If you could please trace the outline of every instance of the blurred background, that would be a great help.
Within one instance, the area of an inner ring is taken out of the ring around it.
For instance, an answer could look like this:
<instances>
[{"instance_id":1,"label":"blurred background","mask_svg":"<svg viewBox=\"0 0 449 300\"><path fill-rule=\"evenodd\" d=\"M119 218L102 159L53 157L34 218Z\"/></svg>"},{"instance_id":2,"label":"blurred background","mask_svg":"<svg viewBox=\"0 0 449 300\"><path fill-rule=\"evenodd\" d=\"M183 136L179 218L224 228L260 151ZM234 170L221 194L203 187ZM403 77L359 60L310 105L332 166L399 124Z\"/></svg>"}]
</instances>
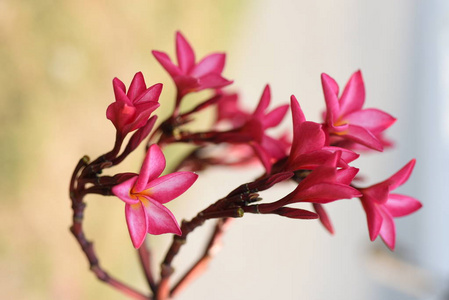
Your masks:
<instances>
[{"instance_id":1,"label":"blurred background","mask_svg":"<svg viewBox=\"0 0 449 300\"><path fill-rule=\"evenodd\" d=\"M122 295L97 280L88 270L88 263L69 231L71 213L68 191L69 178L78 159L85 153L94 158L112 148L114 128L105 116L106 107L113 101L112 78L118 77L128 85L135 73L142 70L148 84L163 82L165 87L161 99L161 112L171 110L174 93L172 81L151 55L153 48L174 55L174 32L180 29L194 47L198 58L215 51L227 52L226 77L235 80L232 89L240 91L248 110L255 106L266 82L271 84L274 105L288 102L291 94L296 95L309 120L319 121L324 105L319 75L324 72L335 78L342 88L354 70L362 69L367 91L366 107L377 107L399 118L387 135L397 143L395 149L366 157L356 162L368 185L386 179L412 158L418 158L413 177L399 191L420 199L424 206L418 213L397 221L397 250L393 254L379 241L370 243L364 213L358 200L340 201L327 206L336 230L335 236L330 236L317 221L299 221L276 217L251 215L235 221L224 239L224 246L206 273L181 294L180 299L237 299L449 299L449 175L449 2L440 0L359 1L353 0L331 1L266 0L254 1L158 0L136 1L58 1L0 0L0 193L0 293L2 299L124 299ZM89 197L86 215L86 235L94 241L103 266L112 274L143 291L146 287L127 230L121 201L112 197ZM257 176L262 168L241 170L221 168L203 173L193 189L169 205L178 219L188 218L238 185ZM179 274L195 260L211 227L207 224L190 236L187 245L175 262ZM169 241L168 237L152 237L148 240L155 252L156 262L160 261ZM143 153L135 152L117 171L138 171ZM273 200L286 191L278 189L262 196Z\"/></svg>"}]
</instances>

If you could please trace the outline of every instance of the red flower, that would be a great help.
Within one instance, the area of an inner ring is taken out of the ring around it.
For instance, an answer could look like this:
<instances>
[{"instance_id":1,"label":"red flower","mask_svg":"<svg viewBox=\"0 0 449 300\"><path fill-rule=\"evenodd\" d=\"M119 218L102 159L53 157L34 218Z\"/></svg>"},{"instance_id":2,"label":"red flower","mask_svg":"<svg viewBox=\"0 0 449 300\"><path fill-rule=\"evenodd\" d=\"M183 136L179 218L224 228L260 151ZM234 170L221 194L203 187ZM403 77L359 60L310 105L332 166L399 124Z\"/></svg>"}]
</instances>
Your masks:
<instances>
[{"instance_id":1,"label":"red flower","mask_svg":"<svg viewBox=\"0 0 449 300\"><path fill-rule=\"evenodd\" d=\"M195 54L192 48L188 42L180 32L177 32L176 37L176 53L178 65L175 65L166 53L156 51L152 51L154 56L170 75L173 79L178 89L178 100L188 93L198 91L209 88L220 88L233 83L221 76L225 63L225 53L215 53L207 56L197 63L195 61Z\"/></svg>"},{"instance_id":2,"label":"red flower","mask_svg":"<svg viewBox=\"0 0 449 300\"><path fill-rule=\"evenodd\" d=\"M364 209L366 213L370 238L373 242L379 234L387 246L394 251L395 243L395 226L393 218L405 216L416 211L423 206L417 199L404 195L390 193L395 189L405 183L408 179L415 165L415 160L413 159L401 169L385 181L379 183L359 190L364 195L360 198Z\"/></svg>"},{"instance_id":3,"label":"red flower","mask_svg":"<svg viewBox=\"0 0 449 300\"><path fill-rule=\"evenodd\" d=\"M326 104L325 128L329 134L358 143L374 150L383 151L383 142L379 139L380 133L392 125L397 120L381 110L375 109L362 109L365 99L365 90L362 76L360 70L352 75L343 92L340 98L338 97L339 91L338 85L333 78L323 73L321 77Z\"/></svg>"},{"instance_id":4,"label":"red flower","mask_svg":"<svg viewBox=\"0 0 449 300\"><path fill-rule=\"evenodd\" d=\"M138 72L134 77L126 94L126 86L118 78L114 78L113 85L116 101L108 106L106 114L108 119L112 121L117 130L123 138L130 132L145 126L152 112L159 107L158 101L162 88L162 84L156 84L148 88L146 86L142 73Z\"/></svg>"}]
</instances>

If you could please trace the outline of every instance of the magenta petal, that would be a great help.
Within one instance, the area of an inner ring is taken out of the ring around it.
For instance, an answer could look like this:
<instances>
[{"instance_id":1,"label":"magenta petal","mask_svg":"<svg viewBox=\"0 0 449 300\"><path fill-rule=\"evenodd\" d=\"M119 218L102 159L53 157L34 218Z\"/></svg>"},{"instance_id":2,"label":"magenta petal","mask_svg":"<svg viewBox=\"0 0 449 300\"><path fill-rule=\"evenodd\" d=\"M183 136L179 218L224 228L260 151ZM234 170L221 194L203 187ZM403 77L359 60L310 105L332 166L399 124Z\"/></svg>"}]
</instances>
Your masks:
<instances>
[{"instance_id":1,"label":"magenta petal","mask_svg":"<svg viewBox=\"0 0 449 300\"><path fill-rule=\"evenodd\" d=\"M148 120L145 125L140 128L134 133L129 142L127 148L129 147L129 150L132 151L137 148L142 141L144 139L148 136L152 129L157 119L156 115L148 119Z\"/></svg>"},{"instance_id":2,"label":"magenta petal","mask_svg":"<svg viewBox=\"0 0 449 300\"><path fill-rule=\"evenodd\" d=\"M263 119L263 124L264 128L271 128L277 126L283 119L288 110L289 106L287 105L283 105L281 106L276 108L266 115Z\"/></svg>"},{"instance_id":3,"label":"magenta petal","mask_svg":"<svg viewBox=\"0 0 449 300\"><path fill-rule=\"evenodd\" d=\"M386 245L392 250L394 250L395 246L395 241L396 235L395 226L393 218L387 211L381 210L381 212L383 219L382 225L379 234L382 238Z\"/></svg>"},{"instance_id":4,"label":"magenta petal","mask_svg":"<svg viewBox=\"0 0 449 300\"><path fill-rule=\"evenodd\" d=\"M270 155L267 152L262 146L257 143L253 142L249 145L251 145L255 153L262 163L265 169L267 174L269 174L271 173L272 163Z\"/></svg>"},{"instance_id":5,"label":"magenta petal","mask_svg":"<svg viewBox=\"0 0 449 300\"><path fill-rule=\"evenodd\" d=\"M202 59L193 69L190 73L191 76L197 77L201 77L205 75L210 73L214 73L221 74L224 68L226 55L223 53L215 53L210 55L209 55Z\"/></svg>"},{"instance_id":6,"label":"magenta petal","mask_svg":"<svg viewBox=\"0 0 449 300\"><path fill-rule=\"evenodd\" d=\"M394 190L395 189L403 184L407 181L411 174L415 165L416 161L417 160L413 159L402 168L388 179L386 181L390 186L390 191Z\"/></svg>"},{"instance_id":7,"label":"magenta petal","mask_svg":"<svg viewBox=\"0 0 449 300\"><path fill-rule=\"evenodd\" d=\"M161 93L163 85L162 86L161 82L150 87L145 91L135 100L134 99L134 104L138 104L152 101L157 102Z\"/></svg>"},{"instance_id":8,"label":"magenta petal","mask_svg":"<svg viewBox=\"0 0 449 300\"><path fill-rule=\"evenodd\" d=\"M213 73L210 73L199 78L198 81L199 86L199 90L211 88L220 88L228 85L233 83L233 81L230 81L222 77L221 75Z\"/></svg>"},{"instance_id":9,"label":"magenta petal","mask_svg":"<svg viewBox=\"0 0 449 300\"><path fill-rule=\"evenodd\" d=\"M331 77L324 73L321 76L322 86L325 99L327 112L326 117L326 123L329 125L333 125L334 121L338 119L340 115L339 108L338 96L335 92L335 81Z\"/></svg>"},{"instance_id":10,"label":"magenta petal","mask_svg":"<svg viewBox=\"0 0 449 300\"><path fill-rule=\"evenodd\" d=\"M327 146L322 148L324 150L334 153L337 151L341 151L341 158L347 163L349 163L353 161L359 157L360 155L350 150L343 148L331 146Z\"/></svg>"},{"instance_id":11,"label":"magenta petal","mask_svg":"<svg viewBox=\"0 0 449 300\"><path fill-rule=\"evenodd\" d=\"M128 97L132 102L146 90L146 86L143 75L141 72L137 72L139 73L136 73L130 85L127 95Z\"/></svg>"},{"instance_id":12,"label":"magenta petal","mask_svg":"<svg viewBox=\"0 0 449 300\"><path fill-rule=\"evenodd\" d=\"M385 206L393 217L400 217L408 215L416 211L422 207L422 205L417 199L407 196L399 194L390 194L386 203Z\"/></svg>"},{"instance_id":13,"label":"magenta petal","mask_svg":"<svg viewBox=\"0 0 449 300\"><path fill-rule=\"evenodd\" d=\"M134 192L139 193L145 189L148 183L158 177L162 173L165 168L166 164L165 158L160 148L156 144L152 144L148 150L143 163L140 171L139 176L134 187Z\"/></svg>"},{"instance_id":14,"label":"magenta petal","mask_svg":"<svg viewBox=\"0 0 449 300\"><path fill-rule=\"evenodd\" d=\"M181 236L182 233L177 221L172 213L164 206L156 201L149 199L143 199L142 202L144 208L146 212L147 222L147 232L151 234L158 235L168 233L173 233Z\"/></svg>"},{"instance_id":15,"label":"magenta petal","mask_svg":"<svg viewBox=\"0 0 449 300\"><path fill-rule=\"evenodd\" d=\"M299 129L295 130L292 143L291 154L294 157L302 154L318 150L320 150L325 144L326 137L321 125L313 122L306 121L306 122L301 123Z\"/></svg>"},{"instance_id":16,"label":"magenta petal","mask_svg":"<svg viewBox=\"0 0 449 300\"><path fill-rule=\"evenodd\" d=\"M135 174L134 173L135 176L119 184L114 186L112 189L112 193L120 199L126 203L132 205L140 202L138 199L131 198L130 194L133 187L137 179L137 175Z\"/></svg>"},{"instance_id":17,"label":"magenta petal","mask_svg":"<svg viewBox=\"0 0 449 300\"><path fill-rule=\"evenodd\" d=\"M340 99L340 116L345 116L353 112L361 109L364 103L365 99L365 89L361 71L359 70L353 74L346 85L344 90Z\"/></svg>"},{"instance_id":18,"label":"magenta petal","mask_svg":"<svg viewBox=\"0 0 449 300\"><path fill-rule=\"evenodd\" d=\"M291 98L291 106L293 125L293 129L294 131L298 130L300 125L304 122L306 121L305 115L300 107L299 103L294 95L292 95Z\"/></svg>"},{"instance_id":19,"label":"magenta petal","mask_svg":"<svg viewBox=\"0 0 449 300\"><path fill-rule=\"evenodd\" d=\"M128 105L132 105L132 102L129 100L127 95L126 94L126 88L122 81L121 82L118 78L114 78L113 81L113 86L116 102L122 102Z\"/></svg>"},{"instance_id":20,"label":"magenta petal","mask_svg":"<svg viewBox=\"0 0 449 300\"><path fill-rule=\"evenodd\" d=\"M378 209L378 206L374 203L363 197L362 196L361 201L366 214L367 218L368 229L371 241L375 240L379 234L383 222L383 218L381 214Z\"/></svg>"},{"instance_id":21,"label":"magenta petal","mask_svg":"<svg viewBox=\"0 0 449 300\"><path fill-rule=\"evenodd\" d=\"M257 107L253 113L254 117L258 118L262 118L264 115L265 110L267 109L270 103L271 95L270 86L267 84L265 87Z\"/></svg>"},{"instance_id":22,"label":"magenta petal","mask_svg":"<svg viewBox=\"0 0 449 300\"><path fill-rule=\"evenodd\" d=\"M140 248L146 236L147 232L147 228L148 224L144 208L140 202L137 204L132 205L126 204L125 207L125 214L129 232L134 248Z\"/></svg>"},{"instance_id":23,"label":"magenta petal","mask_svg":"<svg viewBox=\"0 0 449 300\"><path fill-rule=\"evenodd\" d=\"M349 139L367 147L378 151L383 151L383 147L382 143L378 140L376 136L366 129L365 128L350 124L348 127L348 132L344 135Z\"/></svg>"},{"instance_id":24,"label":"magenta petal","mask_svg":"<svg viewBox=\"0 0 449 300\"><path fill-rule=\"evenodd\" d=\"M277 209L271 212L271 213L280 215L285 217L297 219L317 219L318 215L315 213L302 209L298 209L286 207L281 207Z\"/></svg>"},{"instance_id":25,"label":"magenta petal","mask_svg":"<svg viewBox=\"0 0 449 300\"><path fill-rule=\"evenodd\" d=\"M379 132L383 131L392 125L396 120L395 118L388 114L380 110L376 109L366 109L362 110L356 111L343 118L351 124L363 127L372 132Z\"/></svg>"},{"instance_id":26,"label":"magenta petal","mask_svg":"<svg viewBox=\"0 0 449 300\"><path fill-rule=\"evenodd\" d=\"M191 187L198 177L198 175L194 173L190 172L177 172L168 174L156 179L152 180L146 187L142 194L147 195L162 204L170 201L174 199L182 194Z\"/></svg>"},{"instance_id":27,"label":"magenta petal","mask_svg":"<svg viewBox=\"0 0 449 300\"><path fill-rule=\"evenodd\" d=\"M304 190L300 190L294 197L295 201L309 202L320 203L326 203L337 200L342 199L350 199L356 197L361 196L361 193L357 190L349 186L344 184L332 183L319 183L308 188Z\"/></svg>"},{"instance_id":28,"label":"magenta petal","mask_svg":"<svg viewBox=\"0 0 449 300\"><path fill-rule=\"evenodd\" d=\"M356 175L358 173L359 169L352 167L347 167L349 168L341 169L337 170L336 177L337 182L340 183L348 185L350 185L350 184Z\"/></svg>"},{"instance_id":29,"label":"magenta petal","mask_svg":"<svg viewBox=\"0 0 449 300\"><path fill-rule=\"evenodd\" d=\"M190 45L184 37L180 32L176 32L176 50L178 62L178 64L184 74L188 74L194 66L195 64L195 55L193 50Z\"/></svg>"},{"instance_id":30,"label":"magenta petal","mask_svg":"<svg viewBox=\"0 0 449 300\"><path fill-rule=\"evenodd\" d=\"M313 203L313 206L315 210L319 217L320 221L325 228L332 234L334 234L334 229L331 221L325 209L324 209L323 205L317 203Z\"/></svg>"},{"instance_id":31,"label":"magenta petal","mask_svg":"<svg viewBox=\"0 0 449 300\"><path fill-rule=\"evenodd\" d=\"M153 56L154 56L166 71L173 77L181 75L182 73L178 67L173 63L167 54L162 52L156 51L152 51Z\"/></svg>"}]
</instances>

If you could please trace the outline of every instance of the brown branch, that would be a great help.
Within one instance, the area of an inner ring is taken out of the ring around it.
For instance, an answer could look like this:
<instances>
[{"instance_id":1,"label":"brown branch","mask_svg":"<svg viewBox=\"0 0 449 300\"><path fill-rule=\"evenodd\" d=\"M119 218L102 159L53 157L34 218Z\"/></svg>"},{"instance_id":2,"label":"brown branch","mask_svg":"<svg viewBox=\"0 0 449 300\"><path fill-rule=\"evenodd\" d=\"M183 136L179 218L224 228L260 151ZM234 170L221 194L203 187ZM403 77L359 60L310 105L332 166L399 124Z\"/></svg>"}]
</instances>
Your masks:
<instances>
[{"instance_id":1,"label":"brown branch","mask_svg":"<svg viewBox=\"0 0 449 300\"><path fill-rule=\"evenodd\" d=\"M138 249L138 253L141 264L143 270L148 284L152 292L154 293L157 291L157 287L151 270L151 252L148 246L145 241L144 242L140 248Z\"/></svg>"},{"instance_id":2,"label":"brown branch","mask_svg":"<svg viewBox=\"0 0 449 300\"><path fill-rule=\"evenodd\" d=\"M221 247L221 242L225 231L233 219L231 218L224 218L217 220L217 221L213 232L203 254L193 266L186 273L178 282L170 292L170 297L174 297L185 288L193 281L205 272L210 262Z\"/></svg>"}]
</instances>

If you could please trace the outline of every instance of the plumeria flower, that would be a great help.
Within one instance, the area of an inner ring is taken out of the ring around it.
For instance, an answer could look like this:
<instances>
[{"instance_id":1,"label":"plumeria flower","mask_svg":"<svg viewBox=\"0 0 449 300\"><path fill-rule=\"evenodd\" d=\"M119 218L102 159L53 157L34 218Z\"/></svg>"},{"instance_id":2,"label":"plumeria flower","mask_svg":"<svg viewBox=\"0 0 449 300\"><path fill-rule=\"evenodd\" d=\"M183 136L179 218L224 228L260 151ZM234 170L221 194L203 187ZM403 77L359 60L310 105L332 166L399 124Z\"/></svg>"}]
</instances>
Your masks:
<instances>
[{"instance_id":1,"label":"plumeria flower","mask_svg":"<svg viewBox=\"0 0 449 300\"><path fill-rule=\"evenodd\" d=\"M374 150L382 151L383 147L382 142L379 138L380 133L392 125L397 119L382 111L377 109L362 109L365 99L365 88L361 72L357 71L351 77L339 99L339 89L338 85L333 78L323 73L321 77L324 95L326 103L325 128L329 134L358 143Z\"/></svg>"},{"instance_id":2,"label":"plumeria flower","mask_svg":"<svg viewBox=\"0 0 449 300\"><path fill-rule=\"evenodd\" d=\"M313 169L321 165L330 159L336 151L341 151L341 158L337 165L340 167L348 167L347 163L349 163L359 157L359 155L349 150L337 147L326 146L326 136L321 124L313 123L315 122L306 121L305 117L295 96L291 95L291 106L293 125L293 139L290 154L283 169L295 171L301 169Z\"/></svg>"},{"instance_id":3,"label":"plumeria flower","mask_svg":"<svg viewBox=\"0 0 449 300\"><path fill-rule=\"evenodd\" d=\"M350 199L356 197L360 197L361 193L356 189L350 186L349 185L359 170L353 167L341 168L337 167L341 157L341 151L338 151L333 153L329 160L322 165L316 168L299 183L295 190L283 198L273 203L259 205L261 211L271 211L290 204L301 202L306 202L323 204L341 199Z\"/></svg>"},{"instance_id":4,"label":"plumeria flower","mask_svg":"<svg viewBox=\"0 0 449 300\"><path fill-rule=\"evenodd\" d=\"M395 226L393 218L405 216L411 214L419 209L423 206L417 199L404 195L391 193L392 191L406 182L411 174L415 164L415 160L413 159L391 177L384 181L366 188L358 189L364 195L360 198L364 209L366 213L370 238L373 242L379 234L387 246L393 251L395 247Z\"/></svg>"},{"instance_id":5,"label":"plumeria flower","mask_svg":"<svg viewBox=\"0 0 449 300\"><path fill-rule=\"evenodd\" d=\"M139 174L136 174L127 180L113 187L112 192L119 198L125 202L125 214L128 227L132 242L135 248L139 248L142 244L147 233L157 235L167 233L173 233L181 236L181 230L174 216L163 204L172 200L184 193L196 180L198 176L194 173L190 172L176 172L159 177L165 168L166 163L164 155L158 146L154 144L149 149L144 160Z\"/></svg>"},{"instance_id":6,"label":"plumeria flower","mask_svg":"<svg viewBox=\"0 0 449 300\"><path fill-rule=\"evenodd\" d=\"M108 106L106 114L108 119L112 121L118 132L121 136L123 138L129 133L146 125L151 113L159 107L158 100L162 90L162 84L156 84L148 88L146 86L142 73L138 72L134 77L126 94L126 86L118 78L114 78L113 85L116 101Z\"/></svg>"},{"instance_id":7,"label":"plumeria flower","mask_svg":"<svg viewBox=\"0 0 449 300\"><path fill-rule=\"evenodd\" d=\"M283 105L268 112L266 112L271 100L271 94L269 85L266 85L263 92L258 105L253 113L247 115L246 120L239 128L218 134L217 140L221 142L226 142L239 144L242 143L248 143L252 148L263 164L268 175L271 171L272 164L279 159L286 156L286 147L285 143L278 140L267 135L265 131L270 128L275 127L282 121L288 109L288 105ZM245 117L245 113L240 113L240 117ZM232 106L237 110L238 106Z\"/></svg>"},{"instance_id":8,"label":"plumeria flower","mask_svg":"<svg viewBox=\"0 0 449 300\"><path fill-rule=\"evenodd\" d=\"M207 56L197 63L195 59L195 54L192 48L188 42L180 32L176 32L176 53L178 65L172 62L172 61L166 53L156 51L152 51L154 56L170 75L176 84L178 91L178 103L184 95L190 92L194 92L210 88L220 88L233 83L221 76L225 63L225 53L214 53Z\"/></svg>"}]
</instances>

